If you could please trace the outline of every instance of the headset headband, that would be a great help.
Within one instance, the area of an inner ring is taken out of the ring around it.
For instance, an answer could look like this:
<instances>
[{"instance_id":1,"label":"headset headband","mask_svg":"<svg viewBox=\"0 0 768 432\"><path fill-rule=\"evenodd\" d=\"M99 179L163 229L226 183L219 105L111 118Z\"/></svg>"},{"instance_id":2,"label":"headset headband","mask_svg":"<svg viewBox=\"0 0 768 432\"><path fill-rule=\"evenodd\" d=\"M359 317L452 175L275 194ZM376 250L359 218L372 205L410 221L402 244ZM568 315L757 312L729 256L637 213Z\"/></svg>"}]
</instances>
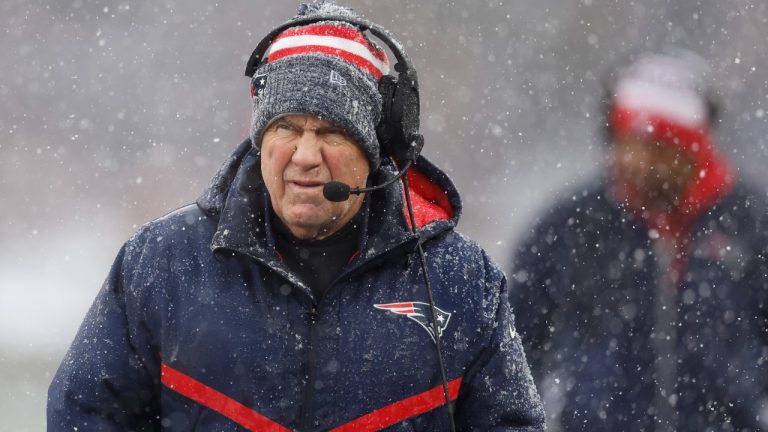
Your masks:
<instances>
[{"instance_id":1,"label":"headset headband","mask_svg":"<svg viewBox=\"0 0 768 432\"><path fill-rule=\"evenodd\" d=\"M324 21L335 21L344 22L358 27L362 32L368 31L390 48L397 60L394 69L399 73L413 71L412 63L400 44L391 34L388 30L370 21L335 15L319 15L315 16L297 18L289 21L279 26L274 29L262 39L254 50L246 66L245 75L252 78L256 71L263 61L263 57L266 53L274 39L278 35L288 28Z\"/></svg>"}]
</instances>

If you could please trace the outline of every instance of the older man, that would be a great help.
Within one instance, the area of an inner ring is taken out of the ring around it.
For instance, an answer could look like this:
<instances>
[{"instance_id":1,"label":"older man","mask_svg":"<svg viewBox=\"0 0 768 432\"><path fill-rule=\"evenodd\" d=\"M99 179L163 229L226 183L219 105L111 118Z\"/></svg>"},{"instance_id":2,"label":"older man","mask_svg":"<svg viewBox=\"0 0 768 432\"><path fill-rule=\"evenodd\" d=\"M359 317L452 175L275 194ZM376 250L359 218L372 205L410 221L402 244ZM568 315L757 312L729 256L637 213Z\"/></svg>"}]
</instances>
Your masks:
<instances>
[{"instance_id":1,"label":"older man","mask_svg":"<svg viewBox=\"0 0 768 432\"><path fill-rule=\"evenodd\" d=\"M238 147L199 200L141 228L122 248L106 281L49 388L48 430L122 430L395 431L477 430L534 431L543 429L543 412L512 320L504 277L483 250L454 231L461 207L459 198L448 177L420 156L402 181L345 200L329 201L322 193L330 181L358 187L394 180L398 168L391 157L383 157L376 131L383 111L379 82L387 78L388 58L361 30L361 19L347 9L323 3L300 9L300 24L284 26L266 41L271 45L253 73L253 118L250 138ZM405 211L410 194L415 214ZM419 260L421 247L428 258Z\"/></svg>"}]
</instances>

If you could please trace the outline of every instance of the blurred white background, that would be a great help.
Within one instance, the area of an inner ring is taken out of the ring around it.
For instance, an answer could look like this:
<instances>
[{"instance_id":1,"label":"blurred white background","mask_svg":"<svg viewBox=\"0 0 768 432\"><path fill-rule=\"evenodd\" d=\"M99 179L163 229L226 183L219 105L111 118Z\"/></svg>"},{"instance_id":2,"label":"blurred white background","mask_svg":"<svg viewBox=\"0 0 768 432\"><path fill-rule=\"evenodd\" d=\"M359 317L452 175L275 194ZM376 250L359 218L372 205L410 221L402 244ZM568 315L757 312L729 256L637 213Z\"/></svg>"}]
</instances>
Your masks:
<instances>
[{"instance_id":1,"label":"blurred white background","mask_svg":"<svg viewBox=\"0 0 768 432\"><path fill-rule=\"evenodd\" d=\"M249 117L248 81L243 75L245 62L262 35L294 14L297 3L238 0L218 3L200 0L104 1L68 0L55 2L4 0L0 6L3 35L0 42L0 210L0 391L0 431L44 431L46 388L122 242L140 225L195 199L227 155L246 135ZM465 201L464 217L458 229L479 241L506 269L509 252L534 217L560 191L573 187L600 169L603 159L600 125L601 76L631 54L672 42L697 51L711 61L724 110L718 137L742 175L764 185L768 181L766 140L768 95L768 5L762 0L632 1L598 0L432 1L400 0L356 0L345 3L399 35L418 68L422 94L422 128L427 144L424 153L452 175Z\"/></svg>"}]
</instances>

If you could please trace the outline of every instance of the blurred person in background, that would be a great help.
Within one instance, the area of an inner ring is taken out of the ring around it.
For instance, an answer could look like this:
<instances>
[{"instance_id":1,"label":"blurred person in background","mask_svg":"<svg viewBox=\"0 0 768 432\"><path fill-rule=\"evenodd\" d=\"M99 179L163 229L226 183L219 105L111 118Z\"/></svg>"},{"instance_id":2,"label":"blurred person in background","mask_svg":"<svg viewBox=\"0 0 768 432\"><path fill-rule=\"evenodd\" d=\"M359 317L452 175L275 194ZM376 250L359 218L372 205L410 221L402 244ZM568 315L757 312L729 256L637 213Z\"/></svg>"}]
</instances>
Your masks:
<instances>
[{"instance_id":1,"label":"blurred person in background","mask_svg":"<svg viewBox=\"0 0 768 432\"><path fill-rule=\"evenodd\" d=\"M301 6L299 15L267 36L249 61L253 113L250 138L238 147L196 203L143 226L121 249L111 271L51 384L48 402L49 431L201 430L337 431L438 431L453 430L542 431L544 413L512 321L504 276L481 248L454 231L462 204L448 176L418 154L418 87L411 63L399 55L397 87L388 73L387 54L363 32L372 26L350 10L327 2ZM349 187L373 186L377 190L350 197ZM392 48L400 45L381 32L374 34ZM338 182L329 194L324 186Z\"/></svg>"},{"instance_id":2,"label":"blurred person in background","mask_svg":"<svg viewBox=\"0 0 768 432\"><path fill-rule=\"evenodd\" d=\"M717 111L708 81L712 77L704 61L694 53L671 47L660 54L645 54L615 73L606 98L610 161L608 172L589 186L571 193L539 217L527 240L517 248L511 270L511 303L535 379L541 390L551 430L580 431L745 431L768 430L768 231L764 188L757 190L740 181L716 144L713 131Z\"/></svg>"}]
</instances>

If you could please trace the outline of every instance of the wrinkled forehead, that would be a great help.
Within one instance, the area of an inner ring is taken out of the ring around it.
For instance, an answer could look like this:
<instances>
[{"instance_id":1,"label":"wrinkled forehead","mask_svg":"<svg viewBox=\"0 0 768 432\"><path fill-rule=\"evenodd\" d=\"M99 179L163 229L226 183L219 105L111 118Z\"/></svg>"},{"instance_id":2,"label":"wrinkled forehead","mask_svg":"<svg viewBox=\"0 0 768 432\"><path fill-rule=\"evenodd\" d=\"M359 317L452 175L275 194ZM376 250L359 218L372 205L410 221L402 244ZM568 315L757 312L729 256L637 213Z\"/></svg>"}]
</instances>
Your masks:
<instances>
[{"instance_id":1,"label":"wrinkled forehead","mask_svg":"<svg viewBox=\"0 0 768 432\"><path fill-rule=\"evenodd\" d=\"M308 113L285 113L275 117L267 124L266 129L280 122L286 122L297 127L300 127L304 129L314 130L322 128L325 129L333 129L348 136L349 134L344 128L325 118Z\"/></svg>"}]
</instances>

